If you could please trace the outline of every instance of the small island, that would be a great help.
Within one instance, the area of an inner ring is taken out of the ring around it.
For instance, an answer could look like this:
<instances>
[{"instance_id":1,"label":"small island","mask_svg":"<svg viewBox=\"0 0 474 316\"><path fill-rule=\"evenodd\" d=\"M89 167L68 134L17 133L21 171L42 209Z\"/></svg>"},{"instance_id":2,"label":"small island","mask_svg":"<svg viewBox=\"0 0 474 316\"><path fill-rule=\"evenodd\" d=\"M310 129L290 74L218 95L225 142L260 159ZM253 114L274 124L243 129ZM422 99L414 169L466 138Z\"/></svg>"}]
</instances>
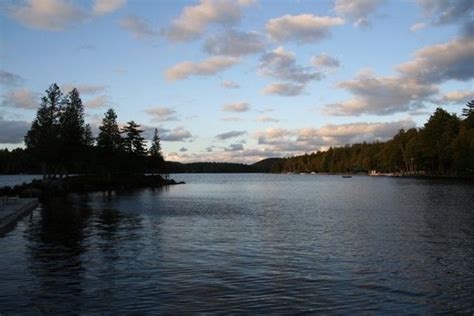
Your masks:
<instances>
[{"instance_id":1,"label":"small island","mask_svg":"<svg viewBox=\"0 0 474 316\"><path fill-rule=\"evenodd\" d=\"M35 118L25 137L26 149L18 149L23 152L20 160L10 159L10 163L23 165L21 172L37 172L39 165L43 179L11 187L0 188L0 196L37 197L41 198L52 197L71 193L142 188L156 188L166 185L181 184L167 177L162 153L159 134L156 127L148 146L140 125L131 120L120 128L115 111L111 108L107 110L100 126L98 136L93 138L91 126L85 123L83 102L76 88L64 95L57 84L52 84L45 92ZM14 150L11 154L16 155Z\"/></svg>"}]
</instances>

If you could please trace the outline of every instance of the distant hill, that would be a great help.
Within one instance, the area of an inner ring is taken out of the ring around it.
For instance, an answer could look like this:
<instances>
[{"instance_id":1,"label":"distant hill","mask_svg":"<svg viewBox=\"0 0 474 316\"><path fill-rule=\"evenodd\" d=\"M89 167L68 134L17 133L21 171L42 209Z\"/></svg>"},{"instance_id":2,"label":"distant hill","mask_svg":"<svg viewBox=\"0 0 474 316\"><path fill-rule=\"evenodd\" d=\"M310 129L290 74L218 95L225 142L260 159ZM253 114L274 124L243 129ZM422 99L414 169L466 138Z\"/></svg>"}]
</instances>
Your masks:
<instances>
[{"instance_id":1,"label":"distant hill","mask_svg":"<svg viewBox=\"0 0 474 316\"><path fill-rule=\"evenodd\" d=\"M272 171L276 163L282 159L280 158L268 158L253 164L228 163L214 162L183 163L170 161L165 161L165 167L168 173L268 173Z\"/></svg>"}]
</instances>

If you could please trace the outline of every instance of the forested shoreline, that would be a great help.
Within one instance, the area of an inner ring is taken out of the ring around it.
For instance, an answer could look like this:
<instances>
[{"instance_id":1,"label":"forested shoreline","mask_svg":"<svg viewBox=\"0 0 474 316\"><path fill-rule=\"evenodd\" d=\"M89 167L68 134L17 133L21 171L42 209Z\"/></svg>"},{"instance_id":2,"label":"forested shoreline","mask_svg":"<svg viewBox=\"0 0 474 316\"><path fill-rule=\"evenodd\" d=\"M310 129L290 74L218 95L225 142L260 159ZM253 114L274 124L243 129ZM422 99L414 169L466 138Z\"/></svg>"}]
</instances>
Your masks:
<instances>
[{"instance_id":1,"label":"forested shoreline","mask_svg":"<svg viewBox=\"0 0 474 316\"><path fill-rule=\"evenodd\" d=\"M266 172L283 173L287 172L344 173L366 173L372 170L410 175L421 174L432 176L474 176L474 100L467 103L462 113L462 118L450 113L438 107L423 127L401 130L390 140L383 142L361 143L331 148L327 150L304 155L284 158L269 158L253 164L220 163L210 162L183 163L168 161L164 161L161 151L160 138L156 127L148 149L140 125L132 120L120 129L115 111L111 108L104 114L97 137L93 136L90 126L84 121L84 107L78 91L74 89L64 95L56 84L52 84L43 97L35 118L25 138L25 147L12 150L0 149L0 173L5 174L27 173L32 174L43 174L45 179L61 178L71 174L91 174L108 177L121 174L170 173L220 173Z\"/></svg>"},{"instance_id":2,"label":"forested shoreline","mask_svg":"<svg viewBox=\"0 0 474 316\"><path fill-rule=\"evenodd\" d=\"M326 151L319 151L315 153L281 159L272 168L272 172L305 172L328 173L349 173L368 172L372 170L408 175L422 174L427 176L470 177L474 176L474 100L468 102L463 110L461 118L454 114L449 113L441 108L437 108L428 121L422 128L412 128L408 130L401 130L391 139L385 142L361 143L331 148Z\"/></svg>"}]
</instances>

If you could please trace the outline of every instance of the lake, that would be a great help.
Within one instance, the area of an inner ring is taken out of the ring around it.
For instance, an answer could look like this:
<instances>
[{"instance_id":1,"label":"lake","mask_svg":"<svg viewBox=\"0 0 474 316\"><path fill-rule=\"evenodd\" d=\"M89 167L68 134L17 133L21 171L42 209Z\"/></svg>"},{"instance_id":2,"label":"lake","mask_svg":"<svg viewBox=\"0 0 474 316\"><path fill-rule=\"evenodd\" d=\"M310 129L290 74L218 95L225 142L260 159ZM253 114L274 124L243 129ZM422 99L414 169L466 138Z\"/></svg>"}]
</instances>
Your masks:
<instances>
[{"instance_id":1,"label":"lake","mask_svg":"<svg viewBox=\"0 0 474 316\"><path fill-rule=\"evenodd\" d=\"M337 176L311 176L271 174L178 174L171 177L188 184L157 190L142 190L112 194L97 193L54 200L44 205L19 222L17 228L0 238L0 314L19 313L175 313L179 312L290 313L300 312L349 313L474 313L474 186L470 183L358 176L348 179Z\"/></svg>"}]
</instances>

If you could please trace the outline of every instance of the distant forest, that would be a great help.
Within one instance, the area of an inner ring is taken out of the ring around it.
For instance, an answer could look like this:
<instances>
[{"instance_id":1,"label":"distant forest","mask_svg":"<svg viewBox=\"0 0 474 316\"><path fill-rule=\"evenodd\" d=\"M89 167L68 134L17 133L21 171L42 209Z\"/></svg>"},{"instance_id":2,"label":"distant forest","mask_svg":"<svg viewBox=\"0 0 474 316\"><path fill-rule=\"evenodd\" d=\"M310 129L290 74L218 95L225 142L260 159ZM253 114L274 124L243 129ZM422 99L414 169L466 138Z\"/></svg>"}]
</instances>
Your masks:
<instances>
[{"instance_id":1,"label":"distant forest","mask_svg":"<svg viewBox=\"0 0 474 316\"><path fill-rule=\"evenodd\" d=\"M278 172L354 173L375 170L382 172L412 173L422 171L429 175L474 176L474 100L467 103L461 118L440 108L433 113L424 127L418 129L400 130L391 140L384 142L360 143L299 156L284 158L269 158L251 165L230 163L199 162L186 164L175 162L164 161L161 151L160 137L156 128L148 149L140 125L131 120L119 129L116 112L110 108L105 114L99 129L99 134L94 139L90 126L84 122L84 108L78 91L74 89L64 96L56 84L52 84L46 92L30 129L25 137L26 148L0 150L0 173L7 174L27 173L34 174L43 174L45 178L59 177L74 173L107 175L129 173L203 173Z\"/></svg>"}]
</instances>

